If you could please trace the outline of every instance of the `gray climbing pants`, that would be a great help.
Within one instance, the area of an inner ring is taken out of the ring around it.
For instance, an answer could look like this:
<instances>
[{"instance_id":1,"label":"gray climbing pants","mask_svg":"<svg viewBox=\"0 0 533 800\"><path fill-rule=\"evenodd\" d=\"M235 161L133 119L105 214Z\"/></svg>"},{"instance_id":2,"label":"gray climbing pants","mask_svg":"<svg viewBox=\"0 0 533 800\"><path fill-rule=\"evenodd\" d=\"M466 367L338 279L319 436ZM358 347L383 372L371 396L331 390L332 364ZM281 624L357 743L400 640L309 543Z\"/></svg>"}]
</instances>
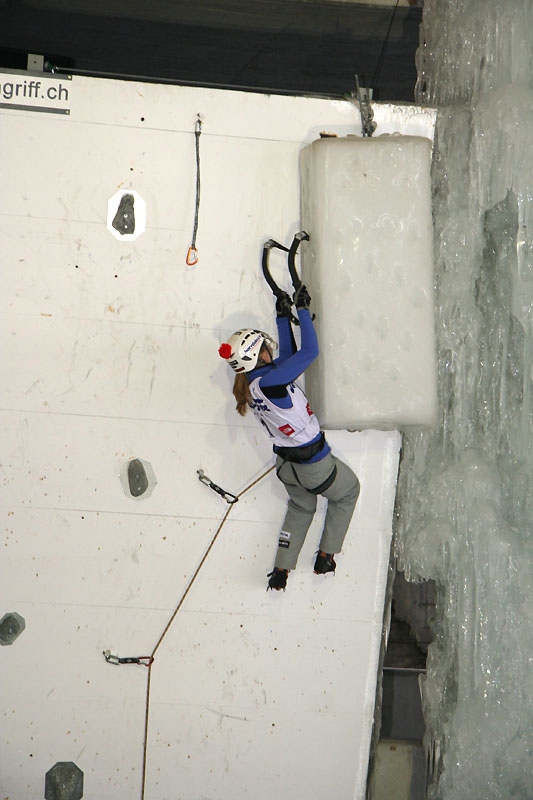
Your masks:
<instances>
[{"instance_id":1,"label":"gray climbing pants","mask_svg":"<svg viewBox=\"0 0 533 800\"><path fill-rule=\"evenodd\" d=\"M328 504L323 530L319 545L320 550L333 554L340 552L358 499L360 487L358 478L346 464L329 453L325 458L313 463L298 463L286 461L278 456L276 462L277 475L284 485L289 495L288 507L279 538L275 566L282 569L294 569L308 530L315 514L318 494L327 498ZM334 480L330 481L336 469Z\"/></svg>"}]
</instances>

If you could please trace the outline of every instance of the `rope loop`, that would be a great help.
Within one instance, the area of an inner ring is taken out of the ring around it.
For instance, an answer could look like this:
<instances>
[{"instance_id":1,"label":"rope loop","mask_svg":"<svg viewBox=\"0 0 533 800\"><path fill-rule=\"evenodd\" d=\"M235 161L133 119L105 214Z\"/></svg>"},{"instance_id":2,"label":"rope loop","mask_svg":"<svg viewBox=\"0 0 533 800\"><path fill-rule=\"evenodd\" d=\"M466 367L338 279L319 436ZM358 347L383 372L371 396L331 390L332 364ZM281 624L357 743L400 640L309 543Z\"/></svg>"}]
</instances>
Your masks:
<instances>
[{"instance_id":1,"label":"rope loop","mask_svg":"<svg viewBox=\"0 0 533 800\"><path fill-rule=\"evenodd\" d=\"M188 250L185 263L189 266L194 266L199 261L198 252L196 245L196 239L198 227L198 223L200 200L200 191L201 187L200 180L200 152L199 145L202 123L200 114L198 112L195 127L196 176L196 189L195 212L191 244Z\"/></svg>"}]
</instances>

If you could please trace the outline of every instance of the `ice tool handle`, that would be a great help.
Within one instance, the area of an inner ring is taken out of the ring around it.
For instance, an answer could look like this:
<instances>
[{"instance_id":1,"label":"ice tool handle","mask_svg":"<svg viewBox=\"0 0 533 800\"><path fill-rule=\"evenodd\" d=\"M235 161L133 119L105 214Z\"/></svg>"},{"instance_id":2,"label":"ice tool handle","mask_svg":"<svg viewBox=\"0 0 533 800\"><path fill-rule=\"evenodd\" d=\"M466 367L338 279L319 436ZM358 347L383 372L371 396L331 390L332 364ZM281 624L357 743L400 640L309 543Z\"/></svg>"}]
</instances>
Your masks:
<instances>
[{"instance_id":1,"label":"ice tool handle","mask_svg":"<svg viewBox=\"0 0 533 800\"><path fill-rule=\"evenodd\" d=\"M301 231L295 234L293 241L289 250L288 259L288 268L295 292L303 285L296 269L295 262L295 257L301 242L310 240L309 234L304 231ZM313 312L310 319L315 320L315 315Z\"/></svg>"},{"instance_id":2,"label":"ice tool handle","mask_svg":"<svg viewBox=\"0 0 533 800\"><path fill-rule=\"evenodd\" d=\"M262 266L263 274L267 283L272 291L275 297L279 299L284 293L282 289L277 285L270 272L269 265L269 256L271 248L276 248L288 253L288 265L290 277L295 291L303 284L295 267L295 257L301 242L305 240L309 240L309 236L304 230L295 234L290 249L273 239L269 239L264 245L263 249ZM296 325L299 325L299 320L295 315L291 315L291 322Z\"/></svg>"},{"instance_id":3,"label":"ice tool handle","mask_svg":"<svg viewBox=\"0 0 533 800\"><path fill-rule=\"evenodd\" d=\"M285 294L283 290L277 285L270 272L269 265L269 257L271 248L276 248L288 253L291 251L286 247L273 239L269 239L264 245L263 249L262 264L262 270L266 281L277 300ZM294 325L299 325L299 320L292 313L290 319Z\"/></svg>"},{"instance_id":4,"label":"ice tool handle","mask_svg":"<svg viewBox=\"0 0 533 800\"><path fill-rule=\"evenodd\" d=\"M263 249L262 264L262 270L266 281L276 298L279 298L283 293L283 292L273 279L269 267L269 257L271 248L276 248L284 251L288 253L289 249L277 242L273 239L269 239L264 245Z\"/></svg>"},{"instance_id":5,"label":"ice tool handle","mask_svg":"<svg viewBox=\"0 0 533 800\"><path fill-rule=\"evenodd\" d=\"M302 284L302 282L297 272L295 264L295 257L300 245L301 241L309 241L309 235L304 231L300 231L294 235L293 241L289 250L288 259L288 267L292 283L295 291L299 289Z\"/></svg>"}]
</instances>

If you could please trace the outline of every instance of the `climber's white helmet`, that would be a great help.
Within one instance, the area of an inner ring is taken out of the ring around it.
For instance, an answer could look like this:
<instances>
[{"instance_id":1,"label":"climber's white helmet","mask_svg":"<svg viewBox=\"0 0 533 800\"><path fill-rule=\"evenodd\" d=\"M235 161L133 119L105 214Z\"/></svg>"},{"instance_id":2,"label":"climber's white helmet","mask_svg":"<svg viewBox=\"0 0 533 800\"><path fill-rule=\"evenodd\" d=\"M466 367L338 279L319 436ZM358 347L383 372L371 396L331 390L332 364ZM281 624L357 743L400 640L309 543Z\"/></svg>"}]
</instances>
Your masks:
<instances>
[{"instance_id":1,"label":"climber's white helmet","mask_svg":"<svg viewBox=\"0 0 533 800\"><path fill-rule=\"evenodd\" d=\"M236 373L247 372L251 371L256 367L262 345L265 344L272 350L277 349L278 345L267 333L254 329L243 329L236 332L229 337L228 341L222 344L219 349L219 355L226 360Z\"/></svg>"}]
</instances>

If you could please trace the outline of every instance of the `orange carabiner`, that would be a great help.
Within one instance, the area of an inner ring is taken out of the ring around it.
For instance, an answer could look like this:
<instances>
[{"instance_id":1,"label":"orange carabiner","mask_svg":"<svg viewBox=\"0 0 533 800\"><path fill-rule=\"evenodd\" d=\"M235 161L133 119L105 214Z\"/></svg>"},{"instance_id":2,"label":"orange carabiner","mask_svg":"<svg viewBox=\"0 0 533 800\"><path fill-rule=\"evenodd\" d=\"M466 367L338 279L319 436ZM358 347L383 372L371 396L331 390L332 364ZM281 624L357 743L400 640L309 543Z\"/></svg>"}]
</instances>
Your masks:
<instances>
[{"instance_id":1,"label":"orange carabiner","mask_svg":"<svg viewBox=\"0 0 533 800\"><path fill-rule=\"evenodd\" d=\"M186 264L191 266L195 265L198 261L198 252L195 246L191 245L188 250L186 260Z\"/></svg>"}]
</instances>

